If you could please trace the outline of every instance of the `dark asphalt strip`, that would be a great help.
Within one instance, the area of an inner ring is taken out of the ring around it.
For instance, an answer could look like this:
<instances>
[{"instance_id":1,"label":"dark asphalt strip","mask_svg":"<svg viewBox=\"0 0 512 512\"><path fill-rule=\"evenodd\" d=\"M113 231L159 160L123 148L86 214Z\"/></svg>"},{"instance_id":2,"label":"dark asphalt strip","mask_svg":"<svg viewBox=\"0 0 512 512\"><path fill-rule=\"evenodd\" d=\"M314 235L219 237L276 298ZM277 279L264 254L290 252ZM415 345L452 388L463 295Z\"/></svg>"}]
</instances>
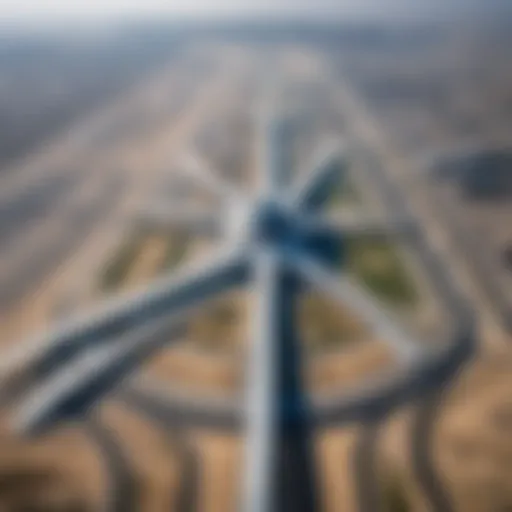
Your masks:
<instances>
[{"instance_id":1,"label":"dark asphalt strip","mask_svg":"<svg viewBox=\"0 0 512 512\"><path fill-rule=\"evenodd\" d=\"M138 511L139 491L138 481L134 472L131 468L128 459L121 446L118 438L112 428L101 423L98 419L91 416L84 424L85 432L101 451L101 455L106 465L108 475L109 483L105 500L105 510L108 512L134 512Z\"/></svg>"},{"instance_id":2,"label":"dark asphalt strip","mask_svg":"<svg viewBox=\"0 0 512 512\"><path fill-rule=\"evenodd\" d=\"M379 421L370 421L363 425L354 448L352 456L352 460L357 508L358 512L378 512L382 510L381 503L381 495L378 476L377 465L377 449L379 429L381 424Z\"/></svg>"},{"instance_id":3,"label":"dark asphalt strip","mask_svg":"<svg viewBox=\"0 0 512 512\"><path fill-rule=\"evenodd\" d=\"M179 493L176 499L176 512L194 512L198 510L198 495L200 470L197 456L194 452L192 447L182 435L179 431L173 431L168 434L168 438L173 450L175 450L181 463L181 484Z\"/></svg>"},{"instance_id":4,"label":"dark asphalt strip","mask_svg":"<svg viewBox=\"0 0 512 512\"><path fill-rule=\"evenodd\" d=\"M447 490L439 475L435 469L435 463L432 456L433 451L432 446L434 439L435 424L438 418L443 395L442 391L437 390L427 396L419 406L414 418L411 431L411 455L413 471L430 505L430 509L434 512L453 512L454 508L452 504Z\"/></svg>"},{"instance_id":5,"label":"dark asphalt strip","mask_svg":"<svg viewBox=\"0 0 512 512\"><path fill-rule=\"evenodd\" d=\"M200 480L200 466L197 455L192 446L187 440L183 434L181 429L176 426L175 422L166 415L160 414L150 404L146 404L143 397L125 393L122 398L128 406L135 409L147 418L150 422L158 424L158 426L164 429L166 433L166 439L171 450L177 457L181 464L181 483L177 497L171 495L171 502L176 505L171 510L174 512L196 512L198 509L198 492Z\"/></svg>"}]
</instances>

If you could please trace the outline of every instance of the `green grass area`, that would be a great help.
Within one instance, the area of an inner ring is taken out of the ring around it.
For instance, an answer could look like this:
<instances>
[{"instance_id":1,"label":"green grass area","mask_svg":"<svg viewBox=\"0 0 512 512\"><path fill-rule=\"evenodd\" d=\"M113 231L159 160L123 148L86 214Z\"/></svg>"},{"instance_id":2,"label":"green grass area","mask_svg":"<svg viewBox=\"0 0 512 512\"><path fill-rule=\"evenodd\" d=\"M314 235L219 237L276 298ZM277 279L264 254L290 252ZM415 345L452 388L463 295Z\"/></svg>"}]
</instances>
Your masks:
<instances>
[{"instance_id":1,"label":"green grass area","mask_svg":"<svg viewBox=\"0 0 512 512\"><path fill-rule=\"evenodd\" d=\"M341 170L338 178L333 185L326 204L330 207L342 206L343 205L357 204L361 202L361 197L359 191L355 185L349 173L345 170Z\"/></svg>"},{"instance_id":2,"label":"green grass area","mask_svg":"<svg viewBox=\"0 0 512 512\"><path fill-rule=\"evenodd\" d=\"M381 300L400 306L410 305L415 303L418 297L417 290L412 279L398 255L392 243L386 240L362 237L346 240L346 268L360 280Z\"/></svg>"},{"instance_id":3,"label":"green grass area","mask_svg":"<svg viewBox=\"0 0 512 512\"><path fill-rule=\"evenodd\" d=\"M132 264L138 257L143 246L145 238L142 233L135 233L128 238L123 244L115 256L107 264L104 268L100 277L100 289L103 291L110 291L118 288L124 281L130 269Z\"/></svg>"},{"instance_id":4,"label":"green grass area","mask_svg":"<svg viewBox=\"0 0 512 512\"><path fill-rule=\"evenodd\" d=\"M344 345L361 338L364 333L364 327L350 311L329 300L323 294L310 292L302 295L298 305L298 315L300 326L301 337L306 348L314 352L320 350L333 348Z\"/></svg>"},{"instance_id":5,"label":"green grass area","mask_svg":"<svg viewBox=\"0 0 512 512\"><path fill-rule=\"evenodd\" d=\"M167 243L165 257L159 270L158 274L171 270L183 262L187 256L190 245L190 236L184 233L171 232L166 234L167 239Z\"/></svg>"},{"instance_id":6,"label":"green grass area","mask_svg":"<svg viewBox=\"0 0 512 512\"><path fill-rule=\"evenodd\" d=\"M344 264L343 269L354 275L357 280L363 283L378 300L399 307L413 307L418 298L418 292L412 277L399 256L393 242L372 237L354 237L346 239ZM327 299L324 295L310 291L302 296L299 303L298 316L301 322L300 329L305 347L313 352L332 349L366 339L367 333L364 322L360 321L356 314Z\"/></svg>"},{"instance_id":7,"label":"green grass area","mask_svg":"<svg viewBox=\"0 0 512 512\"><path fill-rule=\"evenodd\" d=\"M245 308L246 304L242 296L232 295L227 297L222 297L199 312L189 324L188 331L191 340L196 344L206 351L217 352L238 350L243 342L246 331L246 321Z\"/></svg>"},{"instance_id":8,"label":"green grass area","mask_svg":"<svg viewBox=\"0 0 512 512\"><path fill-rule=\"evenodd\" d=\"M410 512L411 508L409 498L405 488L404 482L400 480L397 475L389 476L383 483L382 494L383 512Z\"/></svg>"},{"instance_id":9,"label":"green grass area","mask_svg":"<svg viewBox=\"0 0 512 512\"><path fill-rule=\"evenodd\" d=\"M142 231L133 233L127 238L113 258L107 264L101 273L99 286L102 291L112 291L120 288L127 277L132 266L139 256L145 244L154 233L150 232ZM170 270L175 267L183 261L187 255L190 240L188 235L174 232L162 232L161 236L166 238L166 246L165 255L161 265L155 272L155 276Z\"/></svg>"}]
</instances>

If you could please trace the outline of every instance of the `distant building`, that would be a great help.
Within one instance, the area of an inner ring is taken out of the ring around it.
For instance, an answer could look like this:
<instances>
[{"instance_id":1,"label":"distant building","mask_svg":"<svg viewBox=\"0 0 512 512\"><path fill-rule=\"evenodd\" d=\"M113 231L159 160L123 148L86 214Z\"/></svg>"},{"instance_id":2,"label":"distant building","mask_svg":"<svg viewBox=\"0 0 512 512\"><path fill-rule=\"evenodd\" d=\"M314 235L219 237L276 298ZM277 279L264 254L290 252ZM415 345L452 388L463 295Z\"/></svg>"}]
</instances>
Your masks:
<instances>
[{"instance_id":1,"label":"distant building","mask_svg":"<svg viewBox=\"0 0 512 512\"><path fill-rule=\"evenodd\" d=\"M485 200L512 198L512 149L499 149L487 148L441 159L434 165L433 174L439 179L450 179L458 184L462 192L468 199Z\"/></svg>"},{"instance_id":2,"label":"distant building","mask_svg":"<svg viewBox=\"0 0 512 512\"><path fill-rule=\"evenodd\" d=\"M506 247L503 251L502 255L504 263L507 269L511 271L512 273L512 243Z\"/></svg>"}]
</instances>

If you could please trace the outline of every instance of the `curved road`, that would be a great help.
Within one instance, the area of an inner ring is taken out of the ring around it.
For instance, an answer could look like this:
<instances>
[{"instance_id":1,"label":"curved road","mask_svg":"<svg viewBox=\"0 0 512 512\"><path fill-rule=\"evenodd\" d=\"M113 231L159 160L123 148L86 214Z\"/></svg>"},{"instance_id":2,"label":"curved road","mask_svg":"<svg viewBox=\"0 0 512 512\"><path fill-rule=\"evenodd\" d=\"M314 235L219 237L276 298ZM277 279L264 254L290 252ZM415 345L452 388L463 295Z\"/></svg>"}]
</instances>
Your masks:
<instances>
[{"instance_id":1,"label":"curved road","mask_svg":"<svg viewBox=\"0 0 512 512\"><path fill-rule=\"evenodd\" d=\"M421 207L415 208L410 204L416 200L403 187L397 186L393 166L397 162L390 155L383 132L373 118L363 101L346 81L342 80L339 90L342 110L352 119L351 130L353 137L369 149L364 153L372 155L370 164L363 174L369 187L377 188L384 200L385 209L401 218L407 218L414 222L418 219L432 220L430 215L425 215ZM447 491L435 469L432 457L432 437L443 395L444 388L442 387L422 399L412 425L411 436L411 451L413 470L433 511L438 512L451 512L453 508ZM446 273L438 245L434 248L421 225L417 222L416 233L411 233L410 242L445 305L453 314L457 328L463 332L473 320L473 314L452 278L452 273ZM363 459L359 463L363 467L370 460L365 461L365 451L369 449L361 445L359 457ZM360 492L361 503L371 505L367 501L366 493ZM468 244L461 240L457 240L460 246L468 248ZM364 438L372 435L371 431L362 436L361 443L365 442ZM465 364L466 357L461 357L461 364ZM367 471L361 471L363 479ZM371 474L368 479L371 486Z\"/></svg>"},{"instance_id":2,"label":"curved road","mask_svg":"<svg viewBox=\"0 0 512 512\"><path fill-rule=\"evenodd\" d=\"M360 512L378 512L382 509L381 504L381 496L378 478L377 461L377 449L379 429L382 423L382 420L373 420L365 423L354 447L352 462L353 466L355 491L358 510Z\"/></svg>"},{"instance_id":3,"label":"curved road","mask_svg":"<svg viewBox=\"0 0 512 512\"><path fill-rule=\"evenodd\" d=\"M435 512L455 512L445 485L436 471L432 453L433 455L432 445L434 440L433 436L443 394L443 388L427 396L420 405L414 419L411 430L411 455L413 472L419 483L429 503L430 509Z\"/></svg>"},{"instance_id":4,"label":"curved road","mask_svg":"<svg viewBox=\"0 0 512 512\"><path fill-rule=\"evenodd\" d=\"M108 477L110 481L105 502L105 509L109 512L136 512L138 499L138 482L136 476L132 470L125 454L120 446L119 441L115 433L108 426L104 425L95 418L91 417L85 422L84 429L86 433L98 447L107 467Z\"/></svg>"},{"instance_id":5,"label":"curved road","mask_svg":"<svg viewBox=\"0 0 512 512\"><path fill-rule=\"evenodd\" d=\"M195 452L191 444L187 442L179 429L175 425L170 412L168 414L155 408L153 403L147 400L141 395L132 392L123 394L122 399L129 407L138 411L153 423L156 423L166 431L167 439L172 450L178 457L181 462L182 473L181 476L181 484L178 496L175 498L176 512L194 512L198 510L197 499L198 495L200 466Z\"/></svg>"},{"instance_id":6,"label":"curved road","mask_svg":"<svg viewBox=\"0 0 512 512\"><path fill-rule=\"evenodd\" d=\"M146 382L128 385L119 392L119 396L126 402L135 407L143 408L147 413L169 427L175 428L189 426L199 426L228 431L238 431L243 427L244 417L243 410L236 401L216 399L212 397L200 399L199 397L181 396L164 387L159 381L148 378Z\"/></svg>"}]
</instances>

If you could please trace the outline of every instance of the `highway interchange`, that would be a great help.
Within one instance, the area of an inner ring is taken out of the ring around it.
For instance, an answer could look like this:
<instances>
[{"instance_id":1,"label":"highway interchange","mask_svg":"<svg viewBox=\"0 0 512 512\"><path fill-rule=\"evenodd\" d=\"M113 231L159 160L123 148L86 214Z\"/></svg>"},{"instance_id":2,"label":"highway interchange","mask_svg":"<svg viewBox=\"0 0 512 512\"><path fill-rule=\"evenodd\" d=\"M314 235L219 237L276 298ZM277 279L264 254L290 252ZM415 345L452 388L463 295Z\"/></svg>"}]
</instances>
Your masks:
<instances>
[{"instance_id":1,"label":"highway interchange","mask_svg":"<svg viewBox=\"0 0 512 512\"><path fill-rule=\"evenodd\" d=\"M93 158L88 170L77 170L78 177L58 173L56 178L39 177L37 158L20 177L7 186L3 202L7 217L18 221L15 231L9 222L2 223L0 234L9 244L2 259L2 304L21 303L21 307L9 307L5 316L18 319L6 333L10 340L49 323L48 318L42 322L35 313L28 313L29 321L20 326L19 318L27 318L27 307L22 298L30 303L32 294L44 303L42 317L46 315L51 302L55 300L54 288L59 288L48 276L80 274L86 276L104 256L105 248L96 245L118 230L123 218L131 218L135 208L162 180L162 170L173 154L177 158L203 122L213 122L224 97L242 75L242 80L253 79L255 74L248 64L238 57L236 66L232 60L219 64L220 70L190 98L191 108L179 112L178 117L163 125L158 136L152 135L141 150L132 152L137 165L125 170L131 148L109 150L106 155ZM336 106L348 114L353 131L344 135L353 147L361 146L378 157L379 164L366 167L362 180L383 198L387 219L408 219L405 238L432 282L439 298L451 312L455 329L448 338L448 343L461 340L452 353L452 366L447 365L436 378L442 381L467 357L473 348L471 336L472 316L465 299L455 291L464 279L457 275L457 284L451 283L452 267L446 272L447 251L440 251L440 243L431 244L431 220L422 201L408 201L409 191L401 187L396 162L381 151L386 146L376 135L381 133L368 118L368 114L353 91L343 84L336 84ZM183 451L179 456L185 472L179 497L180 511L196 510L193 497L197 492L197 461L180 431L186 426L239 430L242 415L239 407L230 402L217 407L189 401L185 404L170 393L148 392L148 388L133 381L118 392L119 399L180 437L171 441ZM364 407L354 406L351 417L369 424L363 431L361 449L355 457L358 482L365 482L359 497L361 511L377 511L371 497L373 463L368 451L378 434L378 423L383 420L394 401L402 402L403 398L392 391L386 402ZM131 510L123 499L134 478L114 437L93 418L86 421L86 429L94 442L101 446L109 466L113 496L108 509L118 511ZM429 500L437 506L436 510L450 510L436 487L428 455L420 444L415 453L419 479ZM433 407L430 400L422 410L420 406L413 445L426 436ZM322 421L338 421L348 414L346 405L334 394L333 404L343 403L339 411L333 406L324 406ZM46 377L46 369L54 367L55 359L51 357L40 365L39 377ZM64 258L74 250L86 252L89 257L76 267L77 256ZM33 204L33 180L40 180L43 192ZM490 309L478 293L475 305L480 313ZM122 348L118 352L90 354L94 357L119 358ZM22 366L26 364L23 346L15 349ZM135 363L132 354L128 354L126 369L132 369ZM55 242L48 247L48 233L57 232ZM3 377L13 359L7 358L3 366ZM173 300L177 303L188 297L185 291L183 296ZM156 77L156 84L162 84L162 77ZM123 105L131 105L130 95ZM122 154L121 163L114 160ZM91 147L80 150L86 154ZM87 244L94 248L87 252ZM26 208L27 200L32 208ZM99 334L93 329L92 336Z\"/></svg>"}]
</instances>

